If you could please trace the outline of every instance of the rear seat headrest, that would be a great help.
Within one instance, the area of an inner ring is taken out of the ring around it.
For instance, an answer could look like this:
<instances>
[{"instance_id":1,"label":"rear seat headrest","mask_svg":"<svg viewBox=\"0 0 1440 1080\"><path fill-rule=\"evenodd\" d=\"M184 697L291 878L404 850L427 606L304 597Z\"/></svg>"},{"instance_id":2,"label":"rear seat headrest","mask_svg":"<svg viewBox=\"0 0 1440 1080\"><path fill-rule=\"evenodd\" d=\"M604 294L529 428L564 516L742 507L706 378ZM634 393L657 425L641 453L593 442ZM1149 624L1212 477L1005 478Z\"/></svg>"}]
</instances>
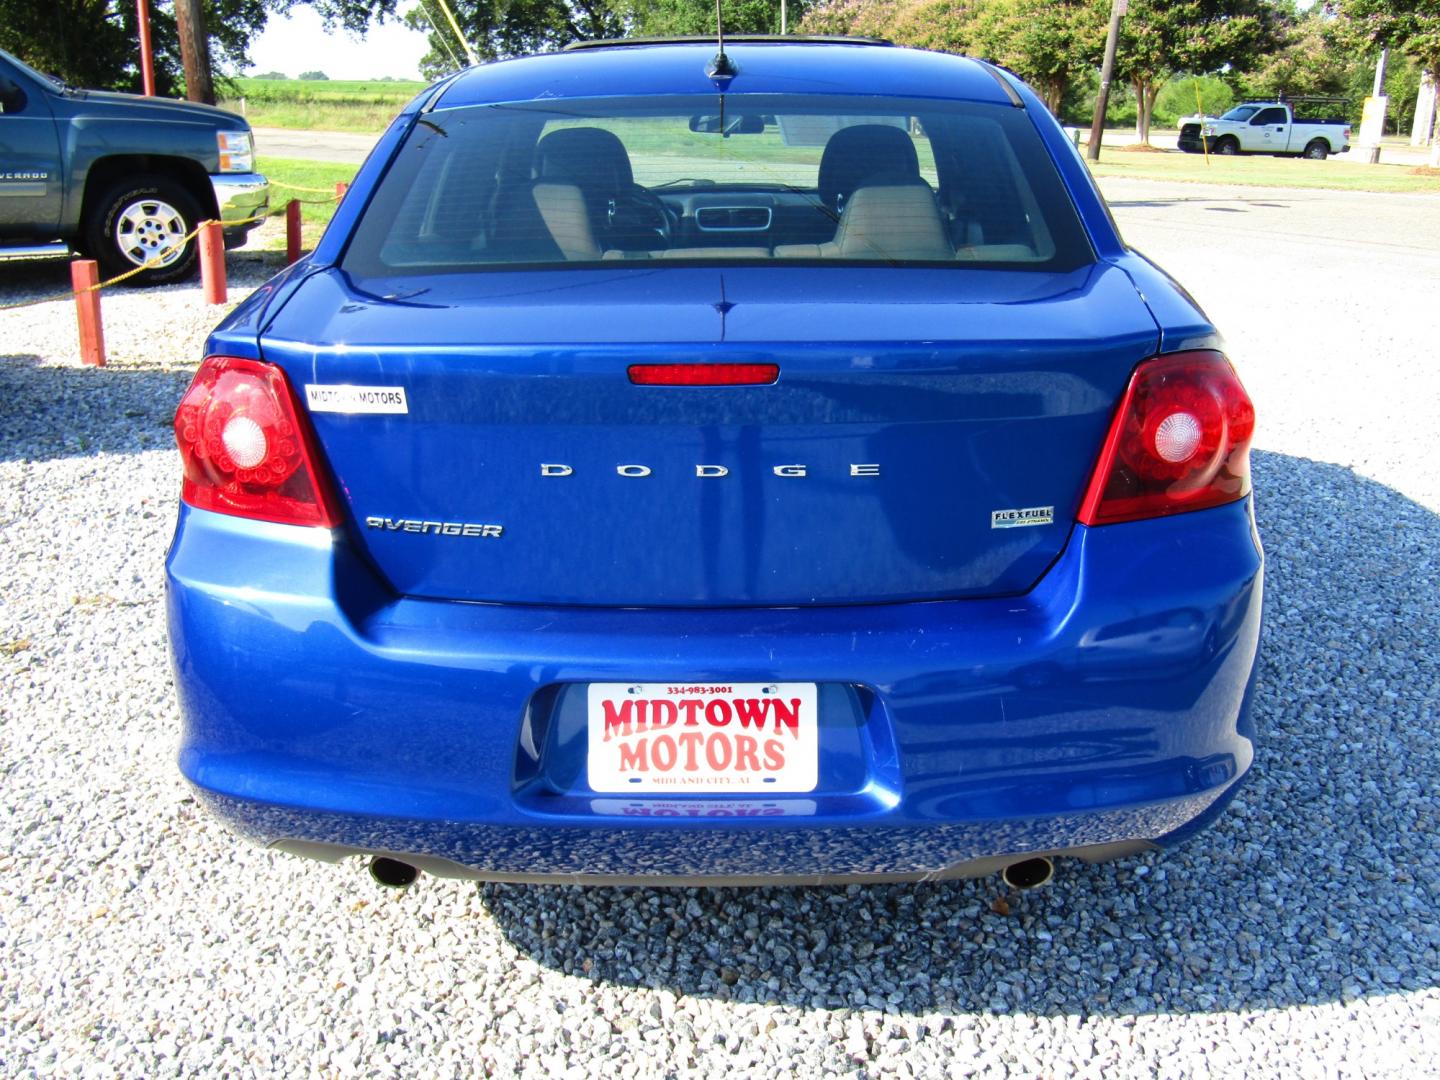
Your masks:
<instances>
[{"instance_id":1,"label":"rear seat headrest","mask_svg":"<svg viewBox=\"0 0 1440 1080\"><path fill-rule=\"evenodd\" d=\"M838 210L858 189L866 186L922 183L915 146L907 131L897 126L881 124L861 124L840 129L829 139L823 152L818 175L818 191L825 207Z\"/></svg>"},{"instance_id":2,"label":"rear seat headrest","mask_svg":"<svg viewBox=\"0 0 1440 1080\"><path fill-rule=\"evenodd\" d=\"M803 258L841 258L863 260L928 261L950 260L956 255L929 186L905 185L863 187L854 192L841 216L834 240L821 244L780 245L775 248L776 257Z\"/></svg>"}]
</instances>

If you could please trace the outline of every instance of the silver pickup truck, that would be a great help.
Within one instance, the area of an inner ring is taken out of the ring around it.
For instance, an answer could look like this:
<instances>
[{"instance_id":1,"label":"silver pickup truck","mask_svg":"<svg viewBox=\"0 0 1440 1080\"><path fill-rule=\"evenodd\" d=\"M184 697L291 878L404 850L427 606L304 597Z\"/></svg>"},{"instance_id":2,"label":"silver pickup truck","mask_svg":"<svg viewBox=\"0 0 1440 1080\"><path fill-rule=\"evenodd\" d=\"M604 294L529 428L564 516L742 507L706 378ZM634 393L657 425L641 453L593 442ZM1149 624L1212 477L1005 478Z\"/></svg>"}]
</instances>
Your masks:
<instances>
[{"instance_id":1,"label":"silver pickup truck","mask_svg":"<svg viewBox=\"0 0 1440 1080\"><path fill-rule=\"evenodd\" d=\"M1297 117L1288 101L1274 102L1250 102L1238 105L1219 117L1192 116L1182 119L1178 145L1181 150L1196 153L1204 151L1219 154L1253 153L1300 156L1313 159L1323 159L1332 154L1348 152L1351 126L1349 121L1341 119L1308 119Z\"/></svg>"}]
</instances>

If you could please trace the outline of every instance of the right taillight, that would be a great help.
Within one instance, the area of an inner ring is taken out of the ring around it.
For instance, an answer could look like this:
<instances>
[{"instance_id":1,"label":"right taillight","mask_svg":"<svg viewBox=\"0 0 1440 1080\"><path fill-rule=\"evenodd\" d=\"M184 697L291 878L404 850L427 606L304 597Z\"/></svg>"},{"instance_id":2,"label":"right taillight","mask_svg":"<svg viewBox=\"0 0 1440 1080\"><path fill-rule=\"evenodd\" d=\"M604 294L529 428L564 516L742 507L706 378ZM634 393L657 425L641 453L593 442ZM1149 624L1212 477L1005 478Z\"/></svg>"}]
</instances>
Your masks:
<instances>
[{"instance_id":1,"label":"right taillight","mask_svg":"<svg viewBox=\"0 0 1440 1080\"><path fill-rule=\"evenodd\" d=\"M1250 490L1249 449L1254 426L1254 407L1226 357L1216 351L1192 351L1148 359L1136 368L1110 428L1078 516L1081 523L1091 526L1148 518L1216 506L1243 498Z\"/></svg>"},{"instance_id":2,"label":"right taillight","mask_svg":"<svg viewBox=\"0 0 1440 1080\"><path fill-rule=\"evenodd\" d=\"M340 523L334 500L316 468L317 456L307 425L299 413L283 370L271 364L239 358L209 357L202 362L175 415L175 432L184 467L182 499L193 507L244 517L298 525L334 527Z\"/></svg>"}]
</instances>

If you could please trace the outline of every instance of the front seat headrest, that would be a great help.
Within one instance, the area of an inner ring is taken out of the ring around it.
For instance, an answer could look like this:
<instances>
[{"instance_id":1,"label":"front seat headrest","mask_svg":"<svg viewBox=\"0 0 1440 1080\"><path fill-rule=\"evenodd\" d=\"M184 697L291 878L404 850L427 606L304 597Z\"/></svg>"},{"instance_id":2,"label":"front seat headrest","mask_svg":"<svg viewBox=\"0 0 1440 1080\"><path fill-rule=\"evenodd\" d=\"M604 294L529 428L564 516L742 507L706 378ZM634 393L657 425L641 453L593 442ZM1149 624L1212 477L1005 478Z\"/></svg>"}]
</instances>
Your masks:
<instances>
[{"instance_id":1,"label":"front seat headrest","mask_svg":"<svg viewBox=\"0 0 1440 1080\"><path fill-rule=\"evenodd\" d=\"M538 179L576 184L588 192L620 193L631 188L634 182L630 160L621 140L614 133L598 128L562 128L545 135L536 146L536 168Z\"/></svg>"},{"instance_id":2,"label":"front seat headrest","mask_svg":"<svg viewBox=\"0 0 1440 1080\"><path fill-rule=\"evenodd\" d=\"M891 186L922 182L914 142L904 128L881 124L863 124L840 129L827 142L819 167L818 192L826 208L838 211L859 187L878 185Z\"/></svg>"}]
</instances>

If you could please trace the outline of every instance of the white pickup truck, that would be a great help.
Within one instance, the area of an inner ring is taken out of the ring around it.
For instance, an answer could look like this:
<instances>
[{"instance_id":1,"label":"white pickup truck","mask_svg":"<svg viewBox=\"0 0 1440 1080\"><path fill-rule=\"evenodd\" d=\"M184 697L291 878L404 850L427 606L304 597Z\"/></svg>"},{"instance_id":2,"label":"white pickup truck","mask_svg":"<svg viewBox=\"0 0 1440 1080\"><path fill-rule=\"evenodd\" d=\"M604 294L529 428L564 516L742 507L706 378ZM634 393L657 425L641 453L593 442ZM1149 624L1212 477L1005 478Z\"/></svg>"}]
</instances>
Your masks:
<instances>
[{"instance_id":1,"label":"white pickup truck","mask_svg":"<svg viewBox=\"0 0 1440 1080\"><path fill-rule=\"evenodd\" d=\"M1313 159L1323 159L1330 155L1349 151L1350 122L1342 119L1305 119L1297 117L1288 101L1274 102L1250 102L1238 105L1219 117L1193 116L1182 119L1178 145L1181 150L1198 153L1208 149L1209 153L1224 154L1253 153L1302 156Z\"/></svg>"}]
</instances>

